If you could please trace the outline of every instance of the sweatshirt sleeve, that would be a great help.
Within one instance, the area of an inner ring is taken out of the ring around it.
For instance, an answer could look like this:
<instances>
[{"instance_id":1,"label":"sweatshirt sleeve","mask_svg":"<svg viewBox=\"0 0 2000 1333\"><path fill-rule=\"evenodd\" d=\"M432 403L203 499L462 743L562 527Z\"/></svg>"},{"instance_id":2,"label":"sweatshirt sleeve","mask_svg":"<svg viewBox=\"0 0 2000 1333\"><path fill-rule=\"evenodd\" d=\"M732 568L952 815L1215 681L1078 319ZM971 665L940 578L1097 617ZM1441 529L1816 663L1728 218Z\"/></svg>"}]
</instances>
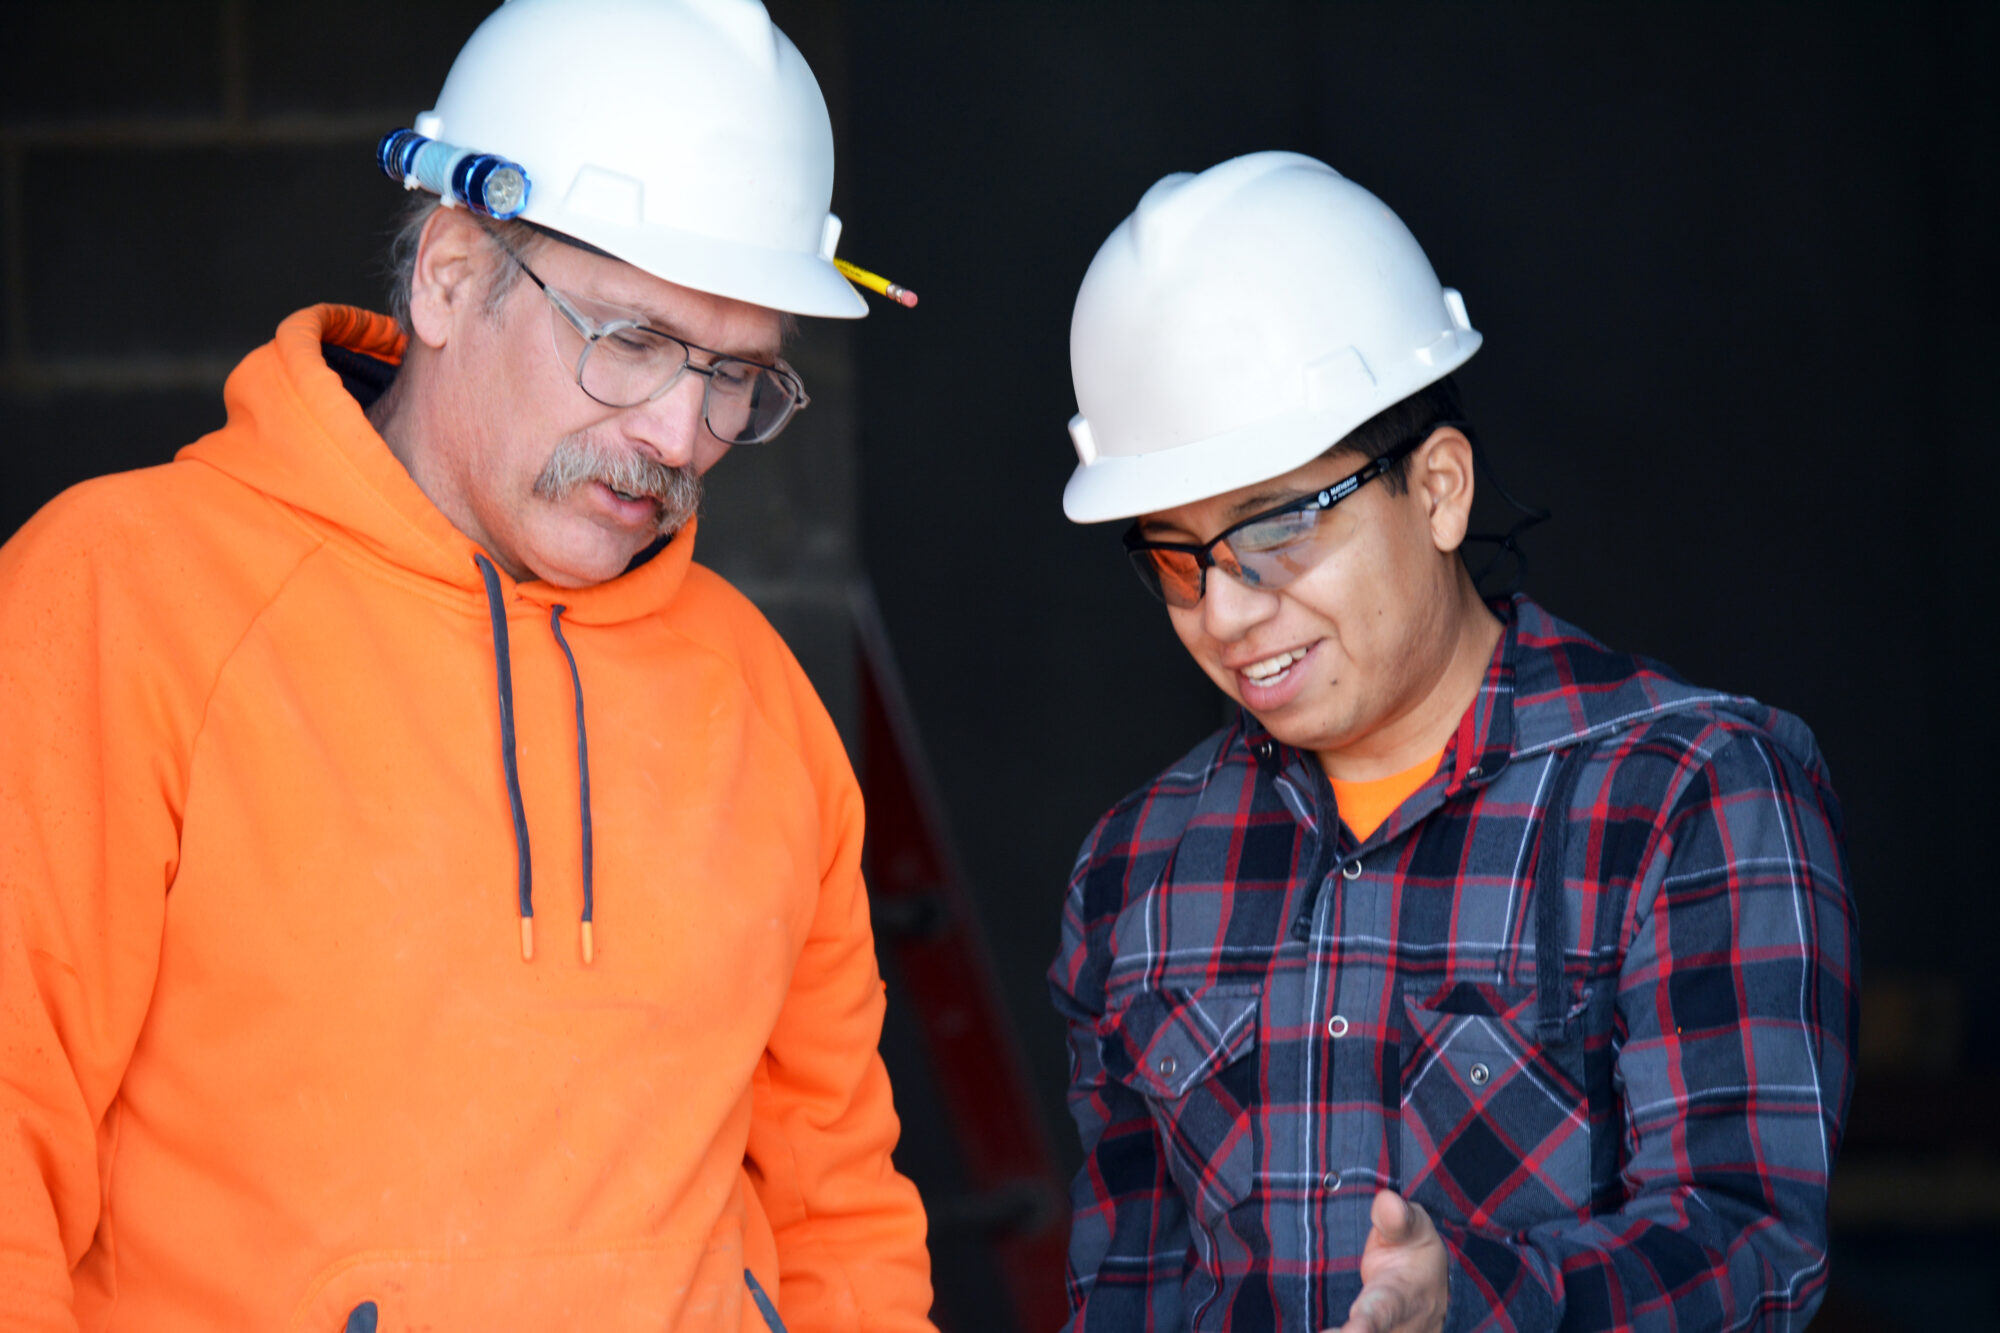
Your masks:
<instances>
[{"instance_id":1,"label":"sweatshirt sleeve","mask_svg":"<svg viewBox=\"0 0 2000 1333\"><path fill-rule=\"evenodd\" d=\"M1582 1221L1541 1225L1510 1237L1441 1224L1452 1259L1450 1330L1655 1330L1660 1333L1801 1326L1819 1304L1827 1277L1828 1181L1852 1088L1857 1016L1854 908L1848 886L1839 806L1815 754L1800 762L1762 737L1738 736L1724 741L1693 776L1674 807L1660 855L1646 875L1619 983L1618 1008L1626 1033L1615 1072L1626 1102L1625 1197L1619 1207Z\"/></svg>"},{"instance_id":2,"label":"sweatshirt sleeve","mask_svg":"<svg viewBox=\"0 0 2000 1333\"><path fill-rule=\"evenodd\" d=\"M175 737L189 722L172 688L162 684L148 657L164 648L144 631L150 598L106 574L94 555L109 539L89 507L59 500L0 550L0 1310L7 1330L75 1330L71 1271L85 1255L99 1222L103 1146L116 1140L115 1117L107 1119L142 1023L156 975L168 884L175 872L182 773Z\"/></svg>"},{"instance_id":3,"label":"sweatshirt sleeve","mask_svg":"<svg viewBox=\"0 0 2000 1333\"><path fill-rule=\"evenodd\" d=\"M899 1127L878 1046L885 1006L860 868L863 827L861 799L838 736L796 665L788 662L816 784L820 791L823 850L819 896L810 931L755 1081L748 1156L753 1178L775 1234L780 1267L779 1310L790 1333L928 1333L931 1292L923 1208L914 1187L891 1163Z\"/></svg>"}]
</instances>

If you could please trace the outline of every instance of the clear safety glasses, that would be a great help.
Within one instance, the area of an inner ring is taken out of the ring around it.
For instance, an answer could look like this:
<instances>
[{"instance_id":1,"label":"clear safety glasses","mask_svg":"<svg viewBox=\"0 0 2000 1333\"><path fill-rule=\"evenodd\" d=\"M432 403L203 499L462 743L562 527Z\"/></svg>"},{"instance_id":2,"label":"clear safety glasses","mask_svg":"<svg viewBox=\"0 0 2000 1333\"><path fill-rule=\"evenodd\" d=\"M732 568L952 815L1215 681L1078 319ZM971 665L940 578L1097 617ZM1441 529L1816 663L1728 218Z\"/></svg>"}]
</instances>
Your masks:
<instances>
[{"instance_id":1,"label":"clear safety glasses","mask_svg":"<svg viewBox=\"0 0 2000 1333\"><path fill-rule=\"evenodd\" d=\"M501 247L544 294L550 304L555 350L585 394L607 407L624 408L655 400L672 389L689 370L706 379L703 414L709 432L728 444L762 443L773 439L809 401L800 378L789 367L755 362L700 347L648 326L640 314L570 295L549 286L510 247ZM604 320L585 313L585 304L601 308ZM690 358L697 352L707 359L699 363Z\"/></svg>"},{"instance_id":2,"label":"clear safety glasses","mask_svg":"<svg viewBox=\"0 0 2000 1333\"><path fill-rule=\"evenodd\" d=\"M1198 606L1204 594L1206 573L1213 567L1251 588L1276 591L1313 569L1329 551L1332 525L1323 521L1331 509L1406 457L1434 431L1434 425L1327 488L1243 519L1206 543L1159 542L1145 539L1136 523L1124 534L1124 545L1143 585L1168 606L1186 610Z\"/></svg>"}]
</instances>

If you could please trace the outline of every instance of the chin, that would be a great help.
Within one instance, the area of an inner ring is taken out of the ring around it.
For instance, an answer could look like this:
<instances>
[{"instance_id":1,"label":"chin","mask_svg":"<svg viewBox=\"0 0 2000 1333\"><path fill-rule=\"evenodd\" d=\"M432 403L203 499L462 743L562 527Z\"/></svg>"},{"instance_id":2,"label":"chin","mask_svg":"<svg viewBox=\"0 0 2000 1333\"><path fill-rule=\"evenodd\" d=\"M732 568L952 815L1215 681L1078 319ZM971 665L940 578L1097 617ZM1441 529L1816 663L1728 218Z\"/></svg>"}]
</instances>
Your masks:
<instances>
[{"instance_id":1,"label":"chin","mask_svg":"<svg viewBox=\"0 0 2000 1333\"><path fill-rule=\"evenodd\" d=\"M567 588L584 588L611 581L623 573L638 548L631 553L596 553L586 556L536 561L531 567L540 580L553 586Z\"/></svg>"},{"instance_id":2,"label":"chin","mask_svg":"<svg viewBox=\"0 0 2000 1333\"><path fill-rule=\"evenodd\" d=\"M569 588L588 587L615 579L625 571L633 557L655 538L654 532L607 531L593 524L583 531L560 534L565 538L533 551L526 562L540 580L554 586Z\"/></svg>"},{"instance_id":3,"label":"chin","mask_svg":"<svg viewBox=\"0 0 2000 1333\"><path fill-rule=\"evenodd\" d=\"M1315 712L1299 707L1296 702L1292 706L1269 714L1253 714L1277 740L1293 748L1317 753L1340 749L1359 738L1355 718L1328 717L1325 711Z\"/></svg>"}]
</instances>

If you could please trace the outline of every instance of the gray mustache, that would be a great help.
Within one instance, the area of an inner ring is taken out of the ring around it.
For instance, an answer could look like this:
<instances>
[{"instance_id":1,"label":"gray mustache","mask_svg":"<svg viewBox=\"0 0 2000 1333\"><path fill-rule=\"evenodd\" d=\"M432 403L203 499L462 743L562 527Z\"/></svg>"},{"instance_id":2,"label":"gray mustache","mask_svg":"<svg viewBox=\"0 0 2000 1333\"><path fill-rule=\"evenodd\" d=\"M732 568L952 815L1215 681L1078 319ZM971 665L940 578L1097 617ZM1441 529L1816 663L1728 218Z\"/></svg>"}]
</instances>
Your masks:
<instances>
[{"instance_id":1,"label":"gray mustache","mask_svg":"<svg viewBox=\"0 0 2000 1333\"><path fill-rule=\"evenodd\" d=\"M596 481L625 494L653 499L660 508L659 530L664 534L676 531L697 514L702 493L701 477L691 468L672 467L623 449L608 448L586 438L573 436L560 441L537 478L533 490L536 497L556 502L565 499L582 486Z\"/></svg>"}]
</instances>

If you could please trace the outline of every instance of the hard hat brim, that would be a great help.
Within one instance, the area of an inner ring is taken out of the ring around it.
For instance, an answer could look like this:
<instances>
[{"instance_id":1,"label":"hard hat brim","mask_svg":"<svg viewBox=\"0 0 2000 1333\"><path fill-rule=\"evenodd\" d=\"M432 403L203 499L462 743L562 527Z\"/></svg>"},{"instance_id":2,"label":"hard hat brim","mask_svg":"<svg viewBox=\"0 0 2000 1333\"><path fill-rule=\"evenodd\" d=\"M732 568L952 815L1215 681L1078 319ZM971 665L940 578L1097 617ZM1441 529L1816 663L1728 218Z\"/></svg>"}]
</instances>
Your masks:
<instances>
[{"instance_id":1,"label":"hard hat brim","mask_svg":"<svg viewBox=\"0 0 2000 1333\"><path fill-rule=\"evenodd\" d=\"M591 217L579 217L560 208L530 206L523 219L590 244L652 275L688 288L795 315L845 319L863 318L869 311L864 298L830 261L815 254L770 250L659 226L622 224Z\"/></svg>"},{"instance_id":2,"label":"hard hat brim","mask_svg":"<svg viewBox=\"0 0 2000 1333\"><path fill-rule=\"evenodd\" d=\"M1409 377L1358 414L1355 408L1293 413L1173 447L1128 455L1101 455L1076 467L1066 485L1063 499L1065 516L1074 523L1096 523L1160 512L1284 475L1325 453L1380 408L1415 393L1458 368L1475 353L1484 339L1469 328L1457 336L1451 354Z\"/></svg>"}]
</instances>

